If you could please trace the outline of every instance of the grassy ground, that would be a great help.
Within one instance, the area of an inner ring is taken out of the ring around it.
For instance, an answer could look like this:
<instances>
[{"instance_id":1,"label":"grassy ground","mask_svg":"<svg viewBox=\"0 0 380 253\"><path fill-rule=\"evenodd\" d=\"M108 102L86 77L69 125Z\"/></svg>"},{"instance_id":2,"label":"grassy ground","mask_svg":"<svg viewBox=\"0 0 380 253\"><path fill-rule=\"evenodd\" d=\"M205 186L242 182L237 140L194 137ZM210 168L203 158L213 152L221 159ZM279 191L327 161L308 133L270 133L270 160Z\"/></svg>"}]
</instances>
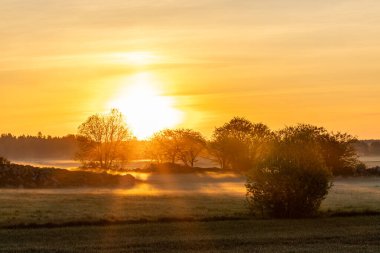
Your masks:
<instances>
[{"instance_id":1,"label":"grassy ground","mask_svg":"<svg viewBox=\"0 0 380 253\"><path fill-rule=\"evenodd\" d=\"M325 218L302 220L255 220L233 221L160 223L148 224L132 224L120 226L96 227L73 227L46 229L17 229L10 230L0 229L0 252L260 252L264 253L275 252L322 252L326 253L339 252L361 253L370 252L380 252L380 216L371 217Z\"/></svg>"},{"instance_id":2,"label":"grassy ground","mask_svg":"<svg viewBox=\"0 0 380 253\"><path fill-rule=\"evenodd\" d=\"M322 252L380 252L380 216L334 217L303 220L255 220L250 218L245 200L244 179L232 176L184 176L166 176L145 177L146 183L132 190L110 189L21 190L0 190L0 252L162 252ZM320 209L325 212L345 212L380 211L380 178L353 178L349 179L337 179L327 198ZM77 226L80 222L95 224L99 221L115 224L111 226ZM19 228L19 224L41 224L28 229ZM54 228L48 228L49 223L61 226ZM199 220L213 220L205 223ZM76 226L68 227L70 223Z\"/></svg>"},{"instance_id":3,"label":"grassy ground","mask_svg":"<svg viewBox=\"0 0 380 253\"><path fill-rule=\"evenodd\" d=\"M245 200L244 182L237 178L210 183L206 180L197 179L198 185L191 185L187 178L181 178L182 182L177 181L175 186L169 182L154 181L158 184L143 185L134 190L81 189L63 190L0 190L0 227L31 223L42 224L48 223L93 222L100 220L117 221L123 221L175 219L199 220L220 217L245 218L249 215ZM336 181L327 198L323 203L320 211L341 212L360 212L375 211L380 212L380 178L354 178L352 179L340 179Z\"/></svg>"},{"instance_id":4,"label":"grassy ground","mask_svg":"<svg viewBox=\"0 0 380 253\"><path fill-rule=\"evenodd\" d=\"M219 216L232 217L246 216L247 212L245 200L241 196L201 195L200 194L194 195L190 194L182 195L149 195L145 196L137 195L105 194L79 193L75 194L55 193L50 194L33 192L23 194L15 193L1 196L0 219L0 226L13 225L23 223L35 223L39 224L48 223L63 223L75 221L88 221L107 220L111 221L122 220L157 220L165 218L190 219L200 219Z\"/></svg>"},{"instance_id":5,"label":"grassy ground","mask_svg":"<svg viewBox=\"0 0 380 253\"><path fill-rule=\"evenodd\" d=\"M326 199L322 204L321 210L325 211L329 210L333 212L343 212L380 211L380 177L364 177L360 178L345 178L335 179L334 185L332 189L330 189L329 193Z\"/></svg>"}]
</instances>

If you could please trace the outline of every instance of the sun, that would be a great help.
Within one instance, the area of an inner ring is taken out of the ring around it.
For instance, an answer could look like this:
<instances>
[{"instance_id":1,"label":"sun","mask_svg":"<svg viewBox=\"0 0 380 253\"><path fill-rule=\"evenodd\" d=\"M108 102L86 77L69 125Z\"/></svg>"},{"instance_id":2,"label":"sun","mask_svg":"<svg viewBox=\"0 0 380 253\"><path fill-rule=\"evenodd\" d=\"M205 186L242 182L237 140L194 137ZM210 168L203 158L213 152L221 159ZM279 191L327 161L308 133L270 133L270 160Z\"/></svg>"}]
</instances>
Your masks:
<instances>
[{"instance_id":1,"label":"sun","mask_svg":"<svg viewBox=\"0 0 380 253\"><path fill-rule=\"evenodd\" d=\"M116 99L112 100L109 105L110 108L117 108L125 115L127 123L134 135L139 139L146 139L152 136L156 132L166 128L170 128L174 127L180 123L182 119L182 112L175 108L175 103L174 98L160 95L160 93L156 85L156 81L150 73L139 73L132 78L127 86L121 90Z\"/></svg>"}]
</instances>

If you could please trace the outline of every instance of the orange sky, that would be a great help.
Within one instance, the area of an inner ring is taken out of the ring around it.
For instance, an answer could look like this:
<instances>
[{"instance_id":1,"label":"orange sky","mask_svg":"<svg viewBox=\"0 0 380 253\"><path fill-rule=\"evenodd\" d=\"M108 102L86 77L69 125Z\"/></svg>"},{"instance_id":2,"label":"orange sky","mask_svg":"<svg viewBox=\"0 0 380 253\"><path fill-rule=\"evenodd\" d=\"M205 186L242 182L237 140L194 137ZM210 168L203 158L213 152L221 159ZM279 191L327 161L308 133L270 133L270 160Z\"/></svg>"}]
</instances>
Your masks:
<instances>
[{"instance_id":1,"label":"orange sky","mask_svg":"<svg viewBox=\"0 0 380 253\"><path fill-rule=\"evenodd\" d=\"M329 1L293 0L276 1L212 0L193 1L177 0L156 1L152 0L110 0L106 1L88 0L3 0L0 9L0 106L1 110L0 133L9 132L16 134L36 134L39 130L46 134L59 135L75 133L79 124L92 114L106 111L115 102L123 99L123 90L140 84L133 81L136 76L146 75L150 76L146 84L154 88L157 96L170 100L170 108L181 114L176 126L193 128L208 134L217 126L222 124L234 116L244 116L255 122L263 122L275 129L299 122L305 122L324 126L329 129L347 131L361 138L380 138L380 15L380 0L333 0Z\"/></svg>"}]
</instances>

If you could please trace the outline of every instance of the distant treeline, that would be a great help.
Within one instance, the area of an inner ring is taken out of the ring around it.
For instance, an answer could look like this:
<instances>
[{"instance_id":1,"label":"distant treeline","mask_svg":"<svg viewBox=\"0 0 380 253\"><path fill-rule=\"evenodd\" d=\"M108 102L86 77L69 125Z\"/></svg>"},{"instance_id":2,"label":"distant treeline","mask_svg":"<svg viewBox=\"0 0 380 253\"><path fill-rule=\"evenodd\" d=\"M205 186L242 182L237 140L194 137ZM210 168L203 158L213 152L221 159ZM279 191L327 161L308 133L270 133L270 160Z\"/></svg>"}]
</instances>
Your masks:
<instances>
[{"instance_id":1,"label":"distant treeline","mask_svg":"<svg viewBox=\"0 0 380 253\"><path fill-rule=\"evenodd\" d=\"M15 136L11 134L2 134L0 137L0 156L6 157L11 160L16 159L74 159L78 147L75 135L68 135L63 137L59 137L45 136L41 133L36 136L24 135L19 136Z\"/></svg>"},{"instance_id":2,"label":"distant treeline","mask_svg":"<svg viewBox=\"0 0 380 253\"><path fill-rule=\"evenodd\" d=\"M68 135L61 137L46 136L39 132L36 136L28 135L15 136L11 134L0 134L0 156L6 157L11 160L24 159L66 159L70 160L75 158L78 148L77 138L76 135ZM380 155L380 140L360 140L353 145L360 156L376 156ZM134 146L133 150L133 154L130 154L130 158L137 159L146 159L144 150L147 143L146 141L138 141L134 140L131 144Z\"/></svg>"},{"instance_id":3,"label":"distant treeline","mask_svg":"<svg viewBox=\"0 0 380 253\"><path fill-rule=\"evenodd\" d=\"M361 140L354 144L354 145L358 155L363 156L376 156L380 155L380 140Z\"/></svg>"},{"instance_id":4,"label":"distant treeline","mask_svg":"<svg viewBox=\"0 0 380 253\"><path fill-rule=\"evenodd\" d=\"M48 135L46 136L39 132L36 136L26 135L17 136L10 134L0 134L0 157L5 157L11 160L46 159L51 159L74 160L78 151L78 143L77 136L72 134L61 137L55 137ZM138 141L135 139L129 141L129 146L132 147L128 152L128 159L144 159L145 151L146 141Z\"/></svg>"}]
</instances>

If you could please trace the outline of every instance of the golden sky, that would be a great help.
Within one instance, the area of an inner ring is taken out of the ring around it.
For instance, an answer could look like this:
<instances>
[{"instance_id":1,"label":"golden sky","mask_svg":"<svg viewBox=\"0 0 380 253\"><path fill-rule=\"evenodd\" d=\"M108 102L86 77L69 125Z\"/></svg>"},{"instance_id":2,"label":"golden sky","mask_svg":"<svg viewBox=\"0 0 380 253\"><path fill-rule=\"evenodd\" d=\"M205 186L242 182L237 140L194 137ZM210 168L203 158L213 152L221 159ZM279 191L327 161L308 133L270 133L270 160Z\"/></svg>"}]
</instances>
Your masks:
<instances>
[{"instance_id":1,"label":"golden sky","mask_svg":"<svg viewBox=\"0 0 380 253\"><path fill-rule=\"evenodd\" d=\"M380 138L380 0L331 0L327 1L303 0L201 0L197 1L179 0L106 0L2 0L0 10L0 106L1 110L0 133L35 134L39 131L54 135L76 133L78 125L92 114L106 111L111 107L117 105L132 118L152 108L152 120L143 122L151 125L163 118L169 125L194 128L208 135L214 127L222 124L234 116L244 116L254 122L262 122L274 129L300 122L322 125L329 129L347 131L361 138ZM142 112L134 108L145 107ZM152 101L142 104L142 99ZM148 88L132 91L143 86Z\"/></svg>"}]
</instances>

